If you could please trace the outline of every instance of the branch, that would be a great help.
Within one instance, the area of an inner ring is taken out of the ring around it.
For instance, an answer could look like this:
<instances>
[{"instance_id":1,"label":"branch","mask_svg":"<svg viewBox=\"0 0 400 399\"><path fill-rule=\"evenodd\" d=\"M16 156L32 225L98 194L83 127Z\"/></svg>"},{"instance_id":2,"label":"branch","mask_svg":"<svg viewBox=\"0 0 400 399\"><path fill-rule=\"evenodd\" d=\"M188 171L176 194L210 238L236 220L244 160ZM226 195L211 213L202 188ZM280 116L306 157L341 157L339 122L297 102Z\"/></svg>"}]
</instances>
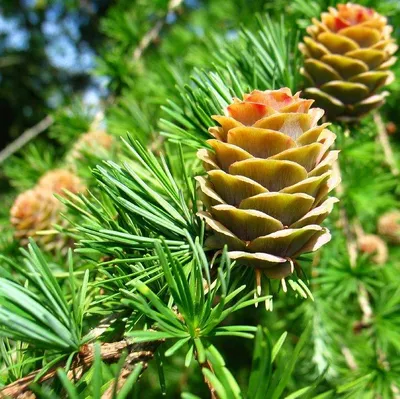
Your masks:
<instances>
[{"instance_id":1,"label":"branch","mask_svg":"<svg viewBox=\"0 0 400 399\"><path fill-rule=\"evenodd\" d=\"M158 341L136 344L125 340L112 343L102 343L100 347L100 352L101 360L107 363L114 363L118 361L125 350L129 352L128 356L130 365L134 365L142 362L146 363L153 358L154 352L162 341ZM38 370L4 387L0 392L0 399L11 398L20 398L29 392L29 385L34 382L43 383L55 377L58 368L65 366L64 362L61 362L49 370L37 381L35 381L36 376L42 371ZM70 369L67 374L68 379L76 381L80 379L85 372L92 366L95 356L95 344L91 343L83 346L73 361Z\"/></svg>"},{"instance_id":2,"label":"branch","mask_svg":"<svg viewBox=\"0 0 400 399\"><path fill-rule=\"evenodd\" d=\"M354 371L358 369L358 366L354 358L354 357L349 348L344 346L341 351L350 370Z\"/></svg>"},{"instance_id":3,"label":"branch","mask_svg":"<svg viewBox=\"0 0 400 399\"><path fill-rule=\"evenodd\" d=\"M340 208L339 211L340 223L346 237L346 243L349 256L350 262L351 267L354 268L356 264L357 258L357 244L353 233L351 229L350 223L345 208L339 204ZM345 194L344 188L342 184L342 175L340 165L338 159L333 165L333 173L337 175L340 182L336 188L336 191L339 197L339 198L343 198Z\"/></svg>"},{"instance_id":4,"label":"branch","mask_svg":"<svg viewBox=\"0 0 400 399\"><path fill-rule=\"evenodd\" d=\"M54 120L52 116L46 116L43 120L31 128L22 133L16 140L11 143L4 149L0 153L0 165L8 158L23 147L30 141L36 137L50 126L53 124Z\"/></svg>"},{"instance_id":5,"label":"branch","mask_svg":"<svg viewBox=\"0 0 400 399\"><path fill-rule=\"evenodd\" d=\"M143 52L147 49L151 42L155 40L159 34L163 26L165 25L168 14L177 8L182 4L183 0L170 0L168 7L167 12L163 19L161 19L144 35L139 44L134 51L132 57L133 61L139 60Z\"/></svg>"},{"instance_id":6,"label":"branch","mask_svg":"<svg viewBox=\"0 0 400 399\"><path fill-rule=\"evenodd\" d=\"M128 355L125 361L124 366L118 376L115 380L113 384L111 384L109 388L103 393L101 399L112 399L121 391L128 379L132 372L135 372L135 367L140 367L137 371L139 377L147 367L147 363L138 364L135 354L130 353L132 354Z\"/></svg>"},{"instance_id":7,"label":"branch","mask_svg":"<svg viewBox=\"0 0 400 399\"><path fill-rule=\"evenodd\" d=\"M387 134L387 131L381 117L380 113L374 112L373 116L378 132L378 137L381 145L383 149L386 161L390 168L393 175L395 176L399 176L400 172L397 166L395 158L393 154L392 147L391 149L389 138Z\"/></svg>"},{"instance_id":8,"label":"branch","mask_svg":"<svg viewBox=\"0 0 400 399\"><path fill-rule=\"evenodd\" d=\"M216 391L212 384L204 374L204 381L206 384L210 392L210 399L218 399L218 396ZM213 374L214 372L214 371L209 361L208 360L204 363L202 363L198 362L201 368L205 368L210 370Z\"/></svg>"}]
</instances>

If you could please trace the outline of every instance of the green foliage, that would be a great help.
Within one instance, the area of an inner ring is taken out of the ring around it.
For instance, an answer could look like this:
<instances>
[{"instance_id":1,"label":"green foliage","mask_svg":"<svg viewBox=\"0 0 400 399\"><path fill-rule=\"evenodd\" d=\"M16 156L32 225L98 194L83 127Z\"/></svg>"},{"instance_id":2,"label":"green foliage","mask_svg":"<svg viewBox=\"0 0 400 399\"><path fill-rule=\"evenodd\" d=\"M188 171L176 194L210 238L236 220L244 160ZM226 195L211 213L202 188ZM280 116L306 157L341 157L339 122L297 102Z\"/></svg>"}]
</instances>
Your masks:
<instances>
[{"instance_id":1,"label":"green foliage","mask_svg":"<svg viewBox=\"0 0 400 399\"><path fill-rule=\"evenodd\" d=\"M50 147L43 155L42 147L45 143L39 141L36 143L32 143L22 150L19 154L12 157L4 166L3 171L12 186L19 191L30 189L32 187L32 183L35 184L44 173L56 166L56 155L54 149Z\"/></svg>"},{"instance_id":2,"label":"green foliage","mask_svg":"<svg viewBox=\"0 0 400 399\"><path fill-rule=\"evenodd\" d=\"M70 350L77 350L82 342L81 334L88 277L86 272L81 288L76 289L72 272L72 253L69 254L70 282L73 299L72 306L68 304L57 281L53 276L52 271L36 245L32 241L27 251L23 250L25 271L15 264L11 264L26 277L27 282L23 285L6 278L0 278L0 316L1 320L0 335L13 340L30 343L40 348L52 349L66 353ZM7 263L7 258L1 260Z\"/></svg>"},{"instance_id":3,"label":"green foliage","mask_svg":"<svg viewBox=\"0 0 400 399\"><path fill-rule=\"evenodd\" d=\"M81 102L77 100L72 104L69 107L61 108L56 112L54 114L54 122L50 129L49 136L58 142L63 145L64 149L67 149L80 135L88 131L93 120L93 112L86 108Z\"/></svg>"},{"instance_id":4,"label":"green foliage","mask_svg":"<svg viewBox=\"0 0 400 399\"><path fill-rule=\"evenodd\" d=\"M103 202L93 197L76 199L76 201L65 201L69 207L76 210L85 217L86 223L79 223L76 229L89 238L82 241L86 246L119 257L131 256L134 251L147 251L153 247L159 236L165 237L169 246L176 251L187 249L186 237L188 233L193 236L200 235L202 227L193 210L189 209L188 201L195 206L197 202L194 182L189 179L188 167L183 161L182 151L173 170L168 165L168 159L164 157L157 159L153 153L147 150L137 141L130 139L126 143L128 159L120 166L113 162L108 162L103 166L98 166L94 172L103 192L109 200ZM182 180L188 183L184 190L176 182ZM179 174L173 176L174 171Z\"/></svg>"},{"instance_id":5,"label":"green foliage","mask_svg":"<svg viewBox=\"0 0 400 399\"><path fill-rule=\"evenodd\" d=\"M258 30L244 28L243 26L239 34L240 38L239 42L229 43L218 43L216 59L220 61L221 67L225 68L227 64L234 71L240 71L243 75L244 81L249 88L263 90L287 87L295 91L299 86L301 59L298 49L298 37L292 30L285 27L285 21L282 17L279 22L275 22L267 15L263 16L257 15Z\"/></svg>"},{"instance_id":6,"label":"green foliage","mask_svg":"<svg viewBox=\"0 0 400 399\"><path fill-rule=\"evenodd\" d=\"M400 385L399 343L400 335L399 248L389 244L389 259L379 267L368 253L360 254L353 266L348 252L349 237L344 236L343 213L351 226L361 226L367 234L377 234L377 219L387 211L399 208L398 176L392 176L373 117L365 117L359 124L330 126L337 136L343 192L339 206L326 223L334 238L314 257L307 255L298 261L306 274L264 283L262 296L254 295L254 272L230 262L225 249L216 254L203 248L208 232L196 214L201 208L193 177L205 173L194 152L207 144L213 114L222 114L233 98L255 89L265 90L287 86L295 92L302 87L299 74L302 62L297 47L311 19L338 2L327 0L264 1L240 2L219 0L182 3L172 10L170 1L115 1L101 21L102 41L94 74L107 77L108 90L100 104L100 114L84 106L79 99L71 99L69 107L56 109L50 131L6 161L2 174L0 220L0 384L5 385L41 368L32 389L40 397L98 398L109 388L114 389L113 397L180 397L191 399L208 397L211 390L220 398L395 398ZM46 171L66 165L69 152L80 136L94 127L102 127L116 139L111 152L95 147L70 166L89 186L89 193L59 198L65 205L66 227L58 227L75 245L66 257L40 251L33 241L20 255L9 221L9 209L18 191L30 189ZM133 345L158 344L154 362L136 364L121 390L114 385L127 363L129 354L121 351L113 365L101 360L100 343L123 340ZM96 342L93 364L76 381L69 378L72 363L78 359L85 344ZM400 88L396 79L382 113L385 120L400 123L397 107ZM399 21L399 5L392 1L359 1L388 15L396 28ZM147 42L139 57L133 54L149 31L159 26L157 35ZM57 374L47 383L37 383L54 365ZM389 138L397 160L397 136ZM255 305L265 301L270 311ZM395 76L400 76L398 65L394 67Z\"/></svg>"},{"instance_id":7,"label":"green foliage","mask_svg":"<svg viewBox=\"0 0 400 399\"><path fill-rule=\"evenodd\" d=\"M145 143L149 140L153 131L153 124L156 122L152 120L150 110L148 109L142 110L141 105L128 89L125 94L112 106L108 109L107 118L107 131L117 137L124 136L128 132L136 138Z\"/></svg>"},{"instance_id":8,"label":"green foliage","mask_svg":"<svg viewBox=\"0 0 400 399\"><path fill-rule=\"evenodd\" d=\"M234 312L244 307L251 306L260 301L265 301L268 297L262 297L250 299L254 292L238 297L246 289L245 285L238 286L240 280L230 282L231 265L225 250L222 254L220 263L218 267L218 278L211 283L207 259L198 240L191 245L194 256L193 262L189 266L189 276L185 274L183 264L173 258L167 248L167 257L164 253L160 244L156 244L156 252L159 258L171 299L169 307L145 284L139 280L134 285L138 294L134 295L126 291L124 292L128 298L125 302L140 312L156 322L156 331L132 331L127 333L128 336L134 337L136 342L163 339L178 339L166 353L167 357L172 355L182 346L189 342L189 347L186 357L186 366L190 364L192 354L196 348L200 364L205 361L204 345L203 341L210 337L227 336L236 336L246 338L253 338L251 332L255 331L254 327L240 326L218 327L222 322ZM203 279L203 272L207 277Z\"/></svg>"}]
</instances>

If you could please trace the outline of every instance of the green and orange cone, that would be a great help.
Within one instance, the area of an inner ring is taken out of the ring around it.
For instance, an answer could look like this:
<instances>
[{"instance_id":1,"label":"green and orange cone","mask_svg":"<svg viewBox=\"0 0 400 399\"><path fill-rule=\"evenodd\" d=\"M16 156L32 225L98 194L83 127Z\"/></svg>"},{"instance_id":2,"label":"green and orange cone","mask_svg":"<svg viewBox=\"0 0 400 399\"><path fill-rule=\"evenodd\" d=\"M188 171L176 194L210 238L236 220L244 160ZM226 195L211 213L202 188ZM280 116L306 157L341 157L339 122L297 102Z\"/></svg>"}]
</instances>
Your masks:
<instances>
[{"instance_id":1,"label":"green and orange cone","mask_svg":"<svg viewBox=\"0 0 400 399\"><path fill-rule=\"evenodd\" d=\"M105 152L110 151L114 144L114 140L113 136L102 130L92 130L88 132L83 134L79 138L74 144L69 152L66 157L66 161L67 165L72 166L75 170L77 167L77 161L84 161L85 155L90 154L101 154Z\"/></svg>"},{"instance_id":2,"label":"green and orange cone","mask_svg":"<svg viewBox=\"0 0 400 399\"><path fill-rule=\"evenodd\" d=\"M388 93L379 90L393 81L393 75L389 68L395 63L396 59L393 55L397 50L397 46L391 37L392 27L387 24L387 19L373 10L356 4L349 3L338 5L327 12L321 14L321 20L313 19L313 24L307 29L308 35L300 45L300 49L305 57L304 67L302 73L306 79L306 89L303 95L316 100L316 105L325 109L329 118L353 121L382 105Z\"/></svg>"},{"instance_id":3,"label":"green and orange cone","mask_svg":"<svg viewBox=\"0 0 400 399\"><path fill-rule=\"evenodd\" d=\"M35 187L20 194L16 199L10 211L10 219L11 223L14 227L14 234L23 246L29 243L29 238L33 238L41 247L50 251L55 250L65 250L68 246L68 238L53 229L54 224L65 225L65 219L62 218L61 214L65 209L65 205L55 197L55 193L62 196L65 195L65 190L75 194L82 193L86 190L85 186L79 177L65 169L57 169L48 172L41 178Z\"/></svg>"},{"instance_id":4,"label":"green and orange cone","mask_svg":"<svg viewBox=\"0 0 400 399\"><path fill-rule=\"evenodd\" d=\"M50 235L41 235L40 232L51 229L54 224L59 222L60 218L60 213L63 208L61 203L54 197L53 193L47 190L36 188L21 193L16 199L11 209L10 220L15 229L15 236L23 246L29 243L29 238L34 238L37 243L42 247L50 250L53 249L54 239L54 234Z\"/></svg>"},{"instance_id":5,"label":"green and orange cone","mask_svg":"<svg viewBox=\"0 0 400 399\"><path fill-rule=\"evenodd\" d=\"M211 149L199 149L198 156L203 162L207 175L197 177L203 202L207 210L199 213L214 234L208 238L206 245L211 248L220 249L227 245L230 258L240 264L255 268L258 276L261 272L270 278L284 279L293 272L296 258L303 253L315 251L330 240L329 231L320 225L332 210L336 198L328 197L328 193L337 185L338 180L332 173L332 164L337 159L338 151L329 150L336 137L328 128L328 124L317 124L325 112L320 108L310 108L314 100L302 99L297 92L294 96L288 88L271 91L255 91L244 96L243 100L236 99L228 106L224 115L212 116L221 125L208 129L214 138L207 141Z\"/></svg>"},{"instance_id":6,"label":"green and orange cone","mask_svg":"<svg viewBox=\"0 0 400 399\"><path fill-rule=\"evenodd\" d=\"M400 210L392 210L382 215L379 219L377 227L379 235L380 235L391 243L394 244L400 244Z\"/></svg>"}]
</instances>

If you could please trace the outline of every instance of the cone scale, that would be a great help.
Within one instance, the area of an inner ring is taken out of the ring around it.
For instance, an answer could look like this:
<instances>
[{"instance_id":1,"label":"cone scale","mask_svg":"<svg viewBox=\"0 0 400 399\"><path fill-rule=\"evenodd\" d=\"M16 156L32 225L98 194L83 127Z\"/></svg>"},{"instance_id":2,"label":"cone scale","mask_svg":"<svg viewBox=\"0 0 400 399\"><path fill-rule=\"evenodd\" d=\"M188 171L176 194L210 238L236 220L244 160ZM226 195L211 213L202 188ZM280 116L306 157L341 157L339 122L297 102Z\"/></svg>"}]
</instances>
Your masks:
<instances>
[{"instance_id":1,"label":"cone scale","mask_svg":"<svg viewBox=\"0 0 400 399\"><path fill-rule=\"evenodd\" d=\"M337 5L337 8L329 8L329 12L321 13L321 20L313 19L313 24L307 28L308 35L300 45L300 49L305 58L304 66L302 72L306 80L307 89L303 92L306 97L315 99L317 105L325 109L329 118L350 121L355 121L372 110L378 108L384 103L387 92L379 92L382 87L392 82L393 75L389 68L395 63L396 59L393 55L398 48L391 37L392 27L387 24L387 19L371 9L351 3Z\"/></svg>"},{"instance_id":2,"label":"cone scale","mask_svg":"<svg viewBox=\"0 0 400 399\"><path fill-rule=\"evenodd\" d=\"M201 194L206 210L199 213L213 233L205 242L209 248L220 249L227 245L230 258L242 265L251 267L271 278L284 278L293 272L294 259L303 253L315 251L330 240L329 230L319 225L331 211L337 199L327 195L338 183L332 172L331 167L339 152L329 150L336 136L326 128L329 124L317 124L325 112L320 108L310 108L314 100L302 99L297 92L294 96L288 88L272 91L255 91L244 96L243 100L236 99L227 108L224 115L212 116L220 125L209 129L214 138L207 141L210 148L199 150L198 157L202 160L207 175L197 177Z\"/></svg>"}]
</instances>

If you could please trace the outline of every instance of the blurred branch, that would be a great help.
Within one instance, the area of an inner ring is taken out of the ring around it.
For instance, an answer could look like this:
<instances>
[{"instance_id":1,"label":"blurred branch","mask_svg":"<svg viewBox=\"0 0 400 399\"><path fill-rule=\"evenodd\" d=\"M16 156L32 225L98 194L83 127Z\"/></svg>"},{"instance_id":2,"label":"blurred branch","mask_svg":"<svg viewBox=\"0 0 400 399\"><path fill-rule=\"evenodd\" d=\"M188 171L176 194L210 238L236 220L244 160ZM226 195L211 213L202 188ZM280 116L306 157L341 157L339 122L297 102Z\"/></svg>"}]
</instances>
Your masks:
<instances>
[{"instance_id":1,"label":"blurred branch","mask_svg":"<svg viewBox=\"0 0 400 399\"><path fill-rule=\"evenodd\" d=\"M10 56L6 56L0 57L0 68L2 68L9 67L14 65L21 64L23 61L23 57L19 56L18 56L8 55Z\"/></svg>"},{"instance_id":2,"label":"blurred branch","mask_svg":"<svg viewBox=\"0 0 400 399\"><path fill-rule=\"evenodd\" d=\"M168 14L177 8L182 4L183 0L171 0L169 3L166 15L161 19L144 35L139 44L134 51L132 57L133 61L137 61L141 57L143 52L147 49L151 42L155 40L159 34L163 26L165 25Z\"/></svg>"},{"instance_id":3,"label":"blurred branch","mask_svg":"<svg viewBox=\"0 0 400 399\"><path fill-rule=\"evenodd\" d=\"M358 366L355 360L353 355L348 347L342 347L342 353L349 368L354 371L358 369Z\"/></svg>"},{"instance_id":4,"label":"blurred branch","mask_svg":"<svg viewBox=\"0 0 400 399\"><path fill-rule=\"evenodd\" d=\"M355 267L357 259L357 244L355 238L351 229L349 220L347 214L346 209L340 204L339 215L340 219L340 223L345 235L346 239L346 243L350 261L351 268ZM340 182L336 188L337 193L339 198L343 198L345 194L344 188L342 184L342 175L340 165L338 160L333 163L333 173L336 174L340 181Z\"/></svg>"},{"instance_id":5,"label":"blurred branch","mask_svg":"<svg viewBox=\"0 0 400 399\"><path fill-rule=\"evenodd\" d=\"M386 129L381 116L379 112L374 112L373 116L378 132L378 136L379 140L384 152L386 162L390 168L393 175L395 176L399 176L400 172L396 164L395 158L390 144Z\"/></svg>"},{"instance_id":6,"label":"blurred branch","mask_svg":"<svg viewBox=\"0 0 400 399\"><path fill-rule=\"evenodd\" d=\"M11 143L4 149L0 153L0 164L2 164L5 160L18 151L29 142L40 134L53 124L54 120L52 116L48 115L44 119L34 126L24 132L15 140Z\"/></svg>"},{"instance_id":7,"label":"blurred branch","mask_svg":"<svg viewBox=\"0 0 400 399\"><path fill-rule=\"evenodd\" d=\"M358 297L358 301L363 314L361 322L363 326L369 326L371 323L373 315L373 311L371 306L368 292L364 284L360 282L359 284ZM360 221L356 219L353 223L353 228L357 237L358 242L360 242L365 233L361 225Z\"/></svg>"}]
</instances>

